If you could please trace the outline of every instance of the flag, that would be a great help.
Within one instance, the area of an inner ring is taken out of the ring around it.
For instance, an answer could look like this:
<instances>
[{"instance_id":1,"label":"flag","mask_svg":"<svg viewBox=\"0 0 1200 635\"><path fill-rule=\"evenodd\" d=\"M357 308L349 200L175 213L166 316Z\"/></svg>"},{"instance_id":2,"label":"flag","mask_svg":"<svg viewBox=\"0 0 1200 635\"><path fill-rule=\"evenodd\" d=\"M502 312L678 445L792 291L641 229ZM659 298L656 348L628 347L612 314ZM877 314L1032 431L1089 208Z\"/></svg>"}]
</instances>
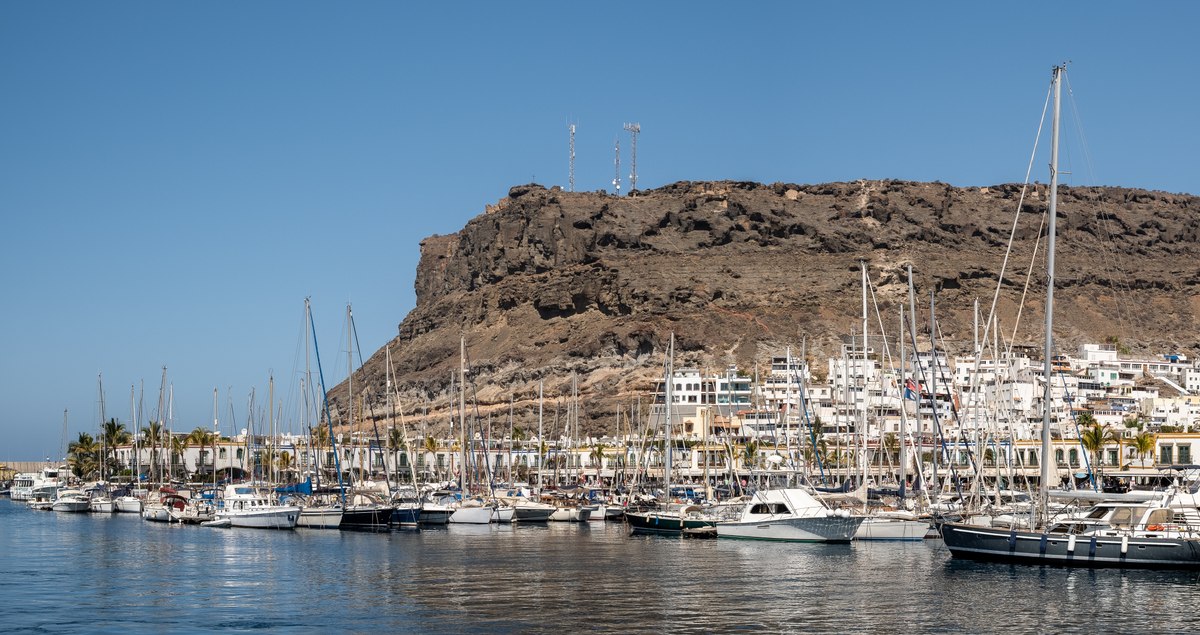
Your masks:
<instances>
[{"instance_id":1,"label":"flag","mask_svg":"<svg viewBox=\"0 0 1200 635\"><path fill-rule=\"evenodd\" d=\"M906 400L916 400L918 397L918 388L916 383L911 379L907 379L905 383L904 398Z\"/></svg>"}]
</instances>

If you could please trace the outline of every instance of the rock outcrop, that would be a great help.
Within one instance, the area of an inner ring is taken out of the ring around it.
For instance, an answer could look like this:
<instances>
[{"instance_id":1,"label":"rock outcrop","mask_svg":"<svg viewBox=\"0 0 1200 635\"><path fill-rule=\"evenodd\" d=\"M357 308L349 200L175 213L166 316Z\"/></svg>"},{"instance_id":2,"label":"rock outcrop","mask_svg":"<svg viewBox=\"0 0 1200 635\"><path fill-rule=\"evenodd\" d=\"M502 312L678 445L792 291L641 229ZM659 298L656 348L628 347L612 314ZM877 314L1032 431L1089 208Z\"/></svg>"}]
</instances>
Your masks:
<instances>
[{"instance_id":1,"label":"rock outcrop","mask_svg":"<svg viewBox=\"0 0 1200 635\"><path fill-rule=\"evenodd\" d=\"M569 393L572 373L578 378L583 432L615 431L619 417L639 396L646 405L653 378L661 374L665 344L672 331L677 339L677 364L717 370L733 363L748 371L789 345L796 352L805 341L809 357L823 364L861 324L860 261L867 265L873 291L870 324L873 348L882 347L880 321L895 347L899 304L907 300L907 265L913 267L921 332L928 332L930 295L936 299L939 345L954 353L971 349L976 299L986 317L1000 280L996 311L1002 336L1040 350L1044 295L1044 241L1038 241L1047 206L1045 185L1032 187L1023 197L1019 184L963 189L939 183L874 181L809 185L738 182L682 182L620 198L598 192L572 193L531 184L517 187L455 234L424 239L415 282L417 303L389 344L405 410L428 432L443 432L448 424L449 382L458 365L460 335L467 339L470 402L506 421L512 395L519 426L529 429L536 410L538 380L546 381L548 434L557 403ZM1061 351L1074 352L1076 344L1116 338L1135 353L1199 351L1200 279L1200 200L1193 196L1107 187L1061 188L1059 193L1055 332ZM384 349L379 350L355 376L355 386L366 386L368 400L384 400ZM345 385L330 392L335 406L345 403ZM1003 280L998 279L1012 233L1014 238Z\"/></svg>"}]
</instances>

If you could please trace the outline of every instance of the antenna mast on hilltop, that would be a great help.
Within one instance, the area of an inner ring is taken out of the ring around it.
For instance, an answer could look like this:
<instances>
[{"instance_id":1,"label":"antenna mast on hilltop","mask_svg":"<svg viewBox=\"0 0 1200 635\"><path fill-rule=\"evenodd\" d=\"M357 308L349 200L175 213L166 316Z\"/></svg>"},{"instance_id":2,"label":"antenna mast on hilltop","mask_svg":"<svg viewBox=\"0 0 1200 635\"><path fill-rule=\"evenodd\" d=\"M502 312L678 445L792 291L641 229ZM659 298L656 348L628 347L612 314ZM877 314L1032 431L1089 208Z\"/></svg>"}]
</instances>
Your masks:
<instances>
[{"instance_id":1,"label":"antenna mast on hilltop","mask_svg":"<svg viewBox=\"0 0 1200 635\"><path fill-rule=\"evenodd\" d=\"M575 140L576 124L569 124L569 191L574 192L575 176Z\"/></svg>"},{"instance_id":2,"label":"antenna mast on hilltop","mask_svg":"<svg viewBox=\"0 0 1200 635\"><path fill-rule=\"evenodd\" d=\"M636 165L636 146L637 136L640 132L640 123L624 123L624 130L629 131L631 135L631 160L630 191L636 191L637 176Z\"/></svg>"},{"instance_id":3,"label":"antenna mast on hilltop","mask_svg":"<svg viewBox=\"0 0 1200 635\"><path fill-rule=\"evenodd\" d=\"M621 182L620 173L620 153L619 138L615 140L615 156L614 163L615 169L614 174L614 178L612 182L615 187L616 195L620 195Z\"/></svg>"}]
</instances>

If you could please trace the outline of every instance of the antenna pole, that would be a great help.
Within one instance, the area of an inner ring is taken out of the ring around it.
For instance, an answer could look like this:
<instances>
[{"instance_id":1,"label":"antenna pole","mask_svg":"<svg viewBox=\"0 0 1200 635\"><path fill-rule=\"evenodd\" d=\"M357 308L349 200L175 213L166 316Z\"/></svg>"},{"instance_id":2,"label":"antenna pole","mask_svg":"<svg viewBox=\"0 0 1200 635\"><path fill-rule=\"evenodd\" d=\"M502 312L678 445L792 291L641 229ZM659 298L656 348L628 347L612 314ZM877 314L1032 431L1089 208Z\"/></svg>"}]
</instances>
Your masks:
<instances>
[{"instance_id":1,"label":"antenna pole","mask_svg":"<svg viewBox=\"0 0 1200 635\"><path fill-rule=\"evenodd\" d=\"M615 150L614 167L614 178L612 182L615 187L616 195L620 196L621 181L620 166L620 149L619 138L614 141Z\"/></svg>"},{"instance_id":2,"label":"antenna pole","mask_svg":"<svg viewBox=\"0 0 1200 635\"><path fill-rule=\"evenodd\" d=\"M567 191L574 192L575 180L575 140L576 124L573 123L568 125L569 131L569 187Z\"/></svg>"},{"instance_id":3,"label":"antenna pole","mask_svg":"<svg viewBox=\"0 0 1200 635\"><path fill-rule=\"evenodd\" d=\"M631 136L631 164L630 185L631 193L637 189L636 151L637 137L640 132L640 123L634 123L628 123L624 124L624 130L629 131Z\"/></svg>"}]
</instances>

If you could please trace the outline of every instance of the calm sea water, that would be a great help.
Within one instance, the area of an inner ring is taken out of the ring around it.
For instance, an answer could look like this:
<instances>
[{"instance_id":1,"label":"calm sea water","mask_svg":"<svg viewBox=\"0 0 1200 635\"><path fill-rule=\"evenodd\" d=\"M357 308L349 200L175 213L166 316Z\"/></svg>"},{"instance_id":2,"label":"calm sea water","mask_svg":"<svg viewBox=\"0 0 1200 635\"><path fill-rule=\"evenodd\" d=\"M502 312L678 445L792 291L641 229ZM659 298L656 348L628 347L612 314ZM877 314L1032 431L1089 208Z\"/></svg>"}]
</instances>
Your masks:
<instances>
[{"instance_id":1,"label":"calm sea water","mask_svg":"<svg viewBox=\"0 0 1200 635\"><path fill-rule=\"evenodd\" d=\"M1196 574L1073 570L966 563L952 559L938 541L830 546L630 536L622 524L461 527L372 534L314 530L283 531L205 528L147 523L135 515L101 515L36 512L3 498L0 502L0 629L5 632L92 633L225 632L233 631L398 633L525 632L761 632L983 632L1176 633L1200 631L1194 605Z\"/></svg>"}]
</instances>

